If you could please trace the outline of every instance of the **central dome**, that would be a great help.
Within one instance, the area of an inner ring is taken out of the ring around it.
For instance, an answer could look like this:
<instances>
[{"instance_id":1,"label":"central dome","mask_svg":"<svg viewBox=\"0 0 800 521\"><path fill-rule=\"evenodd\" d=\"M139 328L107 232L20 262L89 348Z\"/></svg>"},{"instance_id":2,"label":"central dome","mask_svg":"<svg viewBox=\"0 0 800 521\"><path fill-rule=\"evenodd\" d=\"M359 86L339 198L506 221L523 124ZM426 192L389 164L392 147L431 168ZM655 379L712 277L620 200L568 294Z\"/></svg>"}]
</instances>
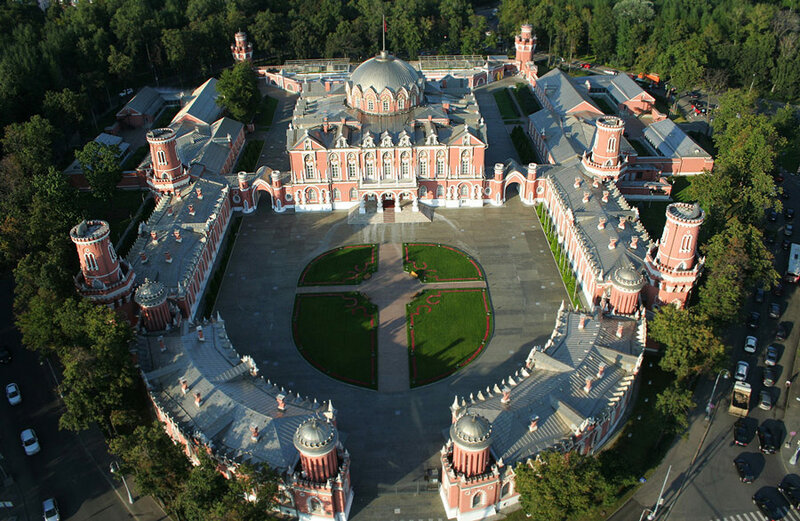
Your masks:
<instances>
[{"instance_id":1,"label":"central dome","mask_svg":"<svg viewBox=\"0 0 800 521\"><path fill-rule=\"evenodd\" d=\"M364 62L355 69L351 75L348 87L348 101L350 106L372 114L385 114L402 112L418 105L424 91L425 81L421 73L408 63L382 50L379 55Z\"/></svg>"}]
</instances>

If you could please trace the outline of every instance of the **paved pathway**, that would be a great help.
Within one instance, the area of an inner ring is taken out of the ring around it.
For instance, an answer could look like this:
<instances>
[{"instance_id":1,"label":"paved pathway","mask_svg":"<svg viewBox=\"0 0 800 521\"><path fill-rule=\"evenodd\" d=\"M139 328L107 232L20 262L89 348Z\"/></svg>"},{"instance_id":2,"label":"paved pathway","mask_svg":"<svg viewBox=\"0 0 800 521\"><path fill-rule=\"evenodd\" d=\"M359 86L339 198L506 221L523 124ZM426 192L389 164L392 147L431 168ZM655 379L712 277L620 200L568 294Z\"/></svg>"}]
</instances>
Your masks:
<instances>
[{"instance_id":1,"label":"paved pathway","mask_svg":"<svg viewBox=\"0 0 800 521\"><path fill-rule=\"evenodd\" d=\"M378 350L378 391L382 393L392 393L408 391L410 387L410 382L406 320L406 304L411 301L418 292L424 289L443 289L460 287L485 288L486 284L482 281L467 281L423 284L408 275L403 269L402 244L397 243L379 244L378 267L376 274L360 285L322 286L297 287L297 293L327 293L332 291L343 292L357 291L366 295L379 309Z\"/></svg>"},{"instance_id":2,"label":"paved pathway","mask_svg":"<svg viewBox=\"0 0 800 521\"><path fill-rule=\"evenodd\" d=\"M506 163L509 159L520 160L509 135L509 131L513 129L513 125L507 128L494 99L493 93L498 90L502 90L515 85L520 79L515 75L489 84L474 91L475 96L487 126L488 146L485 163L487 172L492 170L494 163Z\"/></svg>"}]
</instances>

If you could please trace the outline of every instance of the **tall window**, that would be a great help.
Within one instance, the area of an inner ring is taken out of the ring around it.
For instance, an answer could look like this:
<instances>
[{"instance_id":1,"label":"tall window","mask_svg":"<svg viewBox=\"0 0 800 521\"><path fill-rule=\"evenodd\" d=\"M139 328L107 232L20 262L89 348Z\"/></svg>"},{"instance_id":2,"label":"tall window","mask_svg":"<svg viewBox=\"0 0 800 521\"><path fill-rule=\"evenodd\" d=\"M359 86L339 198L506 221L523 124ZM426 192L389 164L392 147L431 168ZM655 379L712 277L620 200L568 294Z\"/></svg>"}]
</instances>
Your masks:
<instances>
[{"instance_id":1,"label":"tall window","mask_svg":"<svg viewBox=\"0 0 800 521\"><path fill-rule=\"evenodd\" d=\"M163 150L158 150L157 153L157 160L159 165L167 165L167 161L165 153Z\"/></svg>"},{"instance_id":2,"label":"tall window","mask_svg":"<svg viewBox=\"0 0 800 521\"><path fill-rule=\"evenodd\" d=\"M389 153L383 155L383 173L384 179L393 179L392 162L392 157Z\"/></svg>"},{"instance_id":3,"label":"tall window","mask_svg":"<svg viewBox=\"0 0 800 521\"><path fill-rule=\"evenodd\" d=\"M445 191L443 186L442 185L438 185L436 191L436 197L439 198L443 198L445 195Z\"/></svg>"},{"instance_id":4,"label":"tall window","mask_svg":"<svg viewBox=\"0 0 800 521\"><path fill-rule=\"evenodd\" d=\"M306 193L306 202L309 203L316 203L317 201L317 192L313 189L309 189Z\"/></svg>"},{"instance_id":5,"label":"tall window","mask_svg":"<svg viewBox=\"0 0 800 521\"><path fill-rule=\"evenodd\" d=\"M610 137L608 141L607 147L607 151L612 153L615 149L616 145L616 138L614 137Z\"/></svg>"},{"instance_id":6,"label":"tall window","mask_svg":"<svg viewBox=\"0 0 800 521\"><path fill-rule=\"evenodd\" d=\"M305 179L314 179L314 168L313 159L311 155L307 155L305 158Z\"/></svg>"},{"instance_id":7,"label":"tall window","mask_svg":"<svg viewBox=\"0 0 800 521\"><path fill-rule=\"evenodd\" d=\"M401 178L406 179L410 177L410 158L408 152L404 152L401 156Z\"/></svg>"},{"instance_id":8,"label":"tall window","mask_svg":"<svg viewBox=\"0 0 800 521\"><path fill-rule=\"evenodd\" d=\"M112 244L110 243L109 242L108 247L109 255L113 263L117 260L117 256Z\"/></svg>"},{"instance_id":9,"label":"tall window","mask_svg":"<svg viewBox=\"0 0 800 521\"><path fill-rule=\"evenodd\" d=\"M505 497L509 495L510 491L510 487L511 483L507 482L502 486L501 491L501 497Z\"/></svg>"},{"instance_id":10,"label":"tall window","mask_svg":"<svg viewBox=\"0 0 800 521\"><path fill-rule=\"evenodd\" d=\"M349 197L351 201L356 201L354 200L358 199L358 193L356 188L351 188L349 195Z\"/></svg>"},{"instance_id":11,"label":"tall window","mask_svg":"<svg viewBox=\"0 0 800 521\"><path fill-rule=\"evenodd\" d=\"M687 252L691 251L692 241L692 236L687 234L688 235L684 235L681 241L681 245L680 250L682 252Z\"/></svg>"},{"instance_id":12,"label":"tall window","mask_svg":"<svg viewBox=\"0 0 800 521\"><path fill-rule=\"evenodd\" d=\"M469 186L467 185L462 185L459 189L459 194L461 198L468 198L469 196Z\"/></svg>"},{"instance_id":13,"label":"tall window","mask_svg":"<svg viewBox=\"0 0 800 521\"><path fill-rule=\"evenodd\" d=\"M423 198L427 196L427 187L423 185L424 186L420 186L419 191L419 198Z\"/></svg>"},{"instance_id":14,"label":"tall window","mask_svg":"<svg viewBox=\"0 0 800 521\"><path fill-rule=\"evenodd\" d=\"M339 189L335 188L334 188L332 192L332 201L340 201L341 199L341 194Z\"/></svg>"},{"instance_id":15,"label":"tall window","mask_svg":"<svg viewBox=\"0 0 800 521\"><path fill-rule=\"evenodd\" d=\"M405 108L405 99L404 97L400 97L398 100L398 109L400 110L404 110Z\"/></svg>"},{"instance_id":16,"label":"tall window","mask_svg":"<svg viewBox=\"0 0 800 521\"><path fill-rule=\"evenodd\" d=\"M375 164L374 156L370 154L367 157L365 162L366 178L369 181L375 181Z\"/></svg>"},{"instance_id":17,"label":"tall window","mask_svg":"<svg viewBox=\"0 0 800 521\"><path fill-rule=\"evenodd\" d=\"M472 508L476 508L482 505L483 503L483 494L481 493L477 493L473 496L472 501Z\"/></svg>"},{"instance_id":18,"label":"tall window","mask_svg":"<svg viewBox=\"0 0 800 521\"><path fill-rule=\"evenodd\" d=\"M445 175L445 157L443 151L438 151L436 159L436 174L435 172L436 177L441 177Z\"/></svg>"},{"instance_id":19,"label":"tall window","mask_svg":"<svg viewBox=\"0 0 800 521\"><path fill-rule=\"evenodd\" d=\"M419 155L419 176L425 178L428 176L428 158L427 153L421 152Z\"/></svg>"},{"instance_id":20,"label":"tall window","mask_svg":"<svg viewBox=\"0 0 800 521\"><path fill-rule=\"evenodd\" d=\"M338 156L334 155L331 159L331 175L332 179L338 180L340 176L340 172L339 161Z\"/></svg>"},{"instance_id":21,"label":"tall window","mask_svg":"<svg viewBox=\"0 0 800 521\"><path fill-rule=\"evenodd\" d=\"M367 110L371 112L372 111L374 111L374 101L371 99L369 99L367 105Z\"/></svg>"},{"instance_id":22,"label":"tall window","mask_svg":"<svg viewBox=\"0 0 800 521\"><path fill-rule=\"evenodd\" d=\"M355 156L351 153L348 157L347 169L348 171L348 179L357 179L357 164Z\"/></svg>"},{"instance_id":23,"label":"tall window","mask_svg":"<svg viewBox=\"0 0 800 521\"><path fill-rule=\"evenodd\" d=\"M382 103L383 107L383 112L389 112L390 108L390 103L388 99L384 99Z\"/></svg>"},{"instance_id":24,"label":"tall window","mask_svg":"<svg viewBox=\"0 0 800 521\"><path fill-rule=\"evenodd\" d=\"M470 162L469 151L464 150L461 155L461 166L460 168L462 177L469 175L470 166Z\"/></svg>"},{"instance_id":25,"label":"tall window","mask_svg":"<svg viewBox=\"0 0 800 521\"><path fill-rule=\"evenodd\" d=\"M96 271L99 269L97 261L95 255L91 252L87 250L85 253L85 265L89 271Z\"/></svg>"}]
</instances>

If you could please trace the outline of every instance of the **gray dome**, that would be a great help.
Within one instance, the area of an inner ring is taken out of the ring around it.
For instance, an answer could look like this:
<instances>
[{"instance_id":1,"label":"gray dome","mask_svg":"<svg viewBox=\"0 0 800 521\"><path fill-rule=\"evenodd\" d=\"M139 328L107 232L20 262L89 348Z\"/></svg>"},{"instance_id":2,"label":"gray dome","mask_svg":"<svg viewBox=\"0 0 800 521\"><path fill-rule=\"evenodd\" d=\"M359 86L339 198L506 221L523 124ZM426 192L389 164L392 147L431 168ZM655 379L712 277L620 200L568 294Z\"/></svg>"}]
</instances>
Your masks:
<instances>
[{"instance_id":1,"label":"gray dome","mask_svg":"<svg viewBox=\"0 0 800 521\"><path fill-rule=\"evenodd\" d=\"M491 434L492 430L491 423L485 418L473 412L470 412L461 416L450 428L450 436L454 443L467 450L473 451L485 449L491 445Z\"/></svg>"},{"instance_id":2,"label":"gray dome","mask_svg":"<svg viewBox=\"0 0 800 521\"><path fill-rule=\"evenodd\" d=\"M397 93L402 87L410 91L413 86L417 84L419 91L423 90L423 80L421 74L408 63L382 51L380 55L364 62L353 71L350 78L353 87L359 86L362 92L372 87L378 95L386 88L390 89L393 93Z\"/></svg>"},{"instance_id":3,"label":"gray dome","mask_svg":"<svg viewBox=\"0 0 800 521\"><path fill-rule=\"evenodd\" d=\"M164 286L160 282L147 279L146 278L144 283L136 289L134 299L141 307L154 307L163 303L166 299L166 291Z\"/></svg>"},{"instance_id":4,"label":"gray dome","mask_svg":"<svg viewBox=\"0 0 800 521\"><path fill-rule=\"evenodd\" d=\"M320 456L328 453L335 448L338 438L337 430L329 420L325 420L315 417L311 417L303 422L298 428L294 436L294 444L297 450L306 455L311 456Z\"/></svg>"},{"instance_id":5,"label":"gray dome","mask_svg":"<svg viewBox=\"0 0 800 521\"><path fill-rule=\"evenodd\" d=\"M612 279L614 284L627 290L636 290L641 289L644 285L644 277L632 267L628 266L627 267L623 266L618 268L614 271Z\"/></svg>"},{"instance_id":6,"label":"gray dome","mask_svg":"<svg viewBox=\"0 0 800 521\"><path fill-rule=\"evenodd\" d=\"M673 203L668 206L669 212L674 216L681 219L690 220L695 220L702 217L703 211L697 203L692 204L680 203Z\"/></svg>"}]
</instances>

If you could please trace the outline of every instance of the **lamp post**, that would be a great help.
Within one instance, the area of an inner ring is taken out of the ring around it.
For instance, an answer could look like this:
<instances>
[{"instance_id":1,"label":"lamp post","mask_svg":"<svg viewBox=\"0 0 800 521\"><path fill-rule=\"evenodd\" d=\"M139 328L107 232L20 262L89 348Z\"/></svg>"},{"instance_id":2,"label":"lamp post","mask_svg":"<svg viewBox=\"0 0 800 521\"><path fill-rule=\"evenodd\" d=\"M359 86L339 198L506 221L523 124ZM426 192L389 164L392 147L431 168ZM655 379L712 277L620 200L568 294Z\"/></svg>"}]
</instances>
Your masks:
<instances>
[{"instance_id":1,"label":"lamp post","mask_svg":"<svg viewBox=\"0 0 800 521\"><path fill-rule=\"evenodd\" d=\"M718 374L715 380L715 383L710 396L706 409L706 420L710 419L714 406L713 403L714 395L721 375L726 380L729 376L729 372L723 368Z\"/></svg>"},{"instance_id":2,"label":"lamp post","mask_svg":"<svg viewBox=\"0 0 800 521\"><path fill-rule=\"evenodd\" d=\"M653 521L657 516L660 508L663 503L663 495L665 487L671 472L671 465L670 465L661 488L658 499L653 509L645 509L642 513L639 521L643 521L645 518L649 521Z\"/></svg>"},{"instance_id":3,"label":"lamp post","mask_svg":"<svg viewBox=\"0 0 800 521\"><path fill-rule=\"evenodd\" d=\"M124 473L120 472L120 467L116 461L111 461L109 469L112 474L116 474L118 473L121 478L127 493L129 503L131 504L135 503L131 493L124 476Z\"/></svg>"}]
</instances>

